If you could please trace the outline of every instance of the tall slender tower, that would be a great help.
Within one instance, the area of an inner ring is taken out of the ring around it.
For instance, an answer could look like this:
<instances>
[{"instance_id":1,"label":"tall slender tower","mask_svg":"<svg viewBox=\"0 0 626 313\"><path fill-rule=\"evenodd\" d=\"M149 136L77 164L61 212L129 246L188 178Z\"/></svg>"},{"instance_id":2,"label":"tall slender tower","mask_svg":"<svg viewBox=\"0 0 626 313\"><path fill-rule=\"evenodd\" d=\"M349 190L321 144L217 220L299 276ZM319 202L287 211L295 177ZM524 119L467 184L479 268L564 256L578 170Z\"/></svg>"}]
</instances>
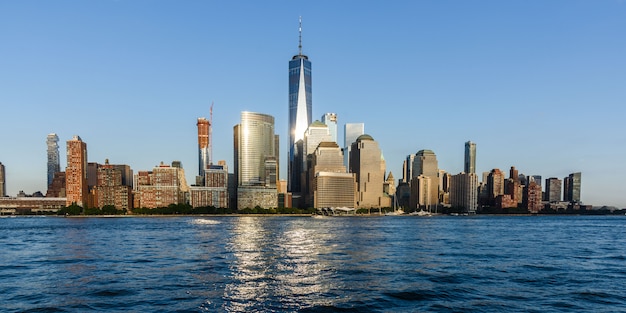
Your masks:
<instances>
[{"instance_id":1,"label":"tall slender tower","mask_svg":"<svg viewBox=\"0 0 626 313\"><path fill-rule=\"evenodd\" d=\"M466 141L465 146L464 170L465 173L476 173L476 144L470 141Z\"/></svg>"},{"instance_id":2,"label":"tall slender tower","mask_svg":"<svg viewBox=\"0 0 626 313\"><path fill-rule=\"evenodd\" d=\"M5 186L6 180L5 173L5 169L4 165L0 162L0 197L5 197L6 195L6 184Z\"/></svg>"},{"instance_id":3,"label":"tall slender tower","mask_svg":"<svg viewBox=\"0 0 626 313\"><path fill-rule=\"evenodd\" d=\"M59 138L55 133L51 133L47 135L47 186L50 186L53 180L55 172L60 172L60 167L59 148L58 144Z\"/></svg>"},{"instance_id":4,"label":"tall slender tower","mask_svg":"<svg viewBox=\"0 0 626 313\"><path fill-rule=\"evenodd\" d=\"M85 142L83 142L79 136L74 136L72 140L67 141L67 156L66 179L66 203L68 206L74 203L83 208L88 205L88 194L87 171L87 146Z\"/></svg>"},{"instance_id":5,"label":"tall slender tower","mask_svg":"<svg viewBox=\"0 0 626 313\"><path fill-rule=\"evenodd\" d=\"M210 121L203 117L197 119L198 137L199 169L198 176L204 178L207 169L211 163L210 156L210 131L211 125Z\"/></svg>"},{"instance_id":6,"label":"tall slender tower","mask_svg":"<svg viewBox=\"0 0 626 313\"><path fill-rule=\"evenodd\" d=\"M311 63L306 55L302 54L302 24L300 17L299 22L299 39L298 54L292 57L289 63L289 118L288 125L289 129L288 182L288 190L292 192L301 192L299 182L301 174L301 169L298 165L298 162L302 162L302 156L296 145L298 141L303 139L305 131L312 121L312 90Z\"/></svg>"}]
</instances>

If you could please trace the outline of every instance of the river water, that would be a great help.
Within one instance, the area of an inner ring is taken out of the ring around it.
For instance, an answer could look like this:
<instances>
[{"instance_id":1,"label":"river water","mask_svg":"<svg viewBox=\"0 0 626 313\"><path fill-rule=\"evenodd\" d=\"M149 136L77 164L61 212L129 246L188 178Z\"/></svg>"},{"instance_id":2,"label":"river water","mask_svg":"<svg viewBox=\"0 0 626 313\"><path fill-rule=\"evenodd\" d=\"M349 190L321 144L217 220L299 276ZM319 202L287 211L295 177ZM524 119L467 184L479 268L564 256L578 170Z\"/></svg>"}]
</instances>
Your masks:
<instances>
[{"instance_id":1,"label":"river water","mask_svg":"<svg viewBox=\"0 0 626 313\"><path fill-rule=\"evenodd\" d=\"M596 216L343 217L330 218L217 216L213 217L87 218L25 217L0 219L0 311L9 312L378 312L626 312L626 217Z\"/></svg>"}]
</instances>

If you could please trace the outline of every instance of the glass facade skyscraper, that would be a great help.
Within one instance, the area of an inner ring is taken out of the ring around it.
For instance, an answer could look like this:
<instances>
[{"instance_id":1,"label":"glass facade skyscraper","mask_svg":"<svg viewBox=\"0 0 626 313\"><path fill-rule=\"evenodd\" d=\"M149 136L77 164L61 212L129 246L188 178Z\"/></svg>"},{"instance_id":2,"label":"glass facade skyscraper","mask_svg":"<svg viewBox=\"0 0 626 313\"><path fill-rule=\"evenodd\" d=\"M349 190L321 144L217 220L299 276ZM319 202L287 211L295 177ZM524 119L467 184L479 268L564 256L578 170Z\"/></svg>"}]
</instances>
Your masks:
<instances>
[{"instance_id":1,"label":"glass facade skyscraper","mask_svg":"<svg viewBox=\"0 0 626 313\"><path fill-rule=\"evenodd\" d=\"M274 121L274 117L269 115L243 111L241 114L241 123L234 128L234 160L235 172L238 186L264 186L272 184L271 179L276 176L276 169ZM268 177L270 181L268 184Z\"/></svg>"},{"instance_id":2,"label":"glass facade skyscraper","mask_svg":"<svg viewBox=\"0 0 626 313\"><path fill-rule=\"evenodd\" d=\"M350 159L349 155L351 150L351 146L353 142L355 142L358 137L365 134L364 129L364 123L346 123L344 126L344 165L348 169L350 169Z\"/></svg>"},{"instance_id":3,"label":"glass facade skyscraper","mask_svg":"<svg viewBox=\"0 0 626 313\"><path fill-rule=\"evenodd\" d=\"M47 186L50 186L53 180L55 172L60 172L60 167L59 148L58 144L59 138L55 133L47 134L47 142L46 140L47 148Z\"/></svg>"},{"instance_id":4,"label":"glass facade skyscraper","mask_svg":"<svg viewBox=\"0 0 626 313\"><path fill-rule=\"evenodd\" d=\"M338 143L337 122L337 114L335 113L326 113L321 117L321 121L328 126L329 131L332 138L333 142Z\"/></svg>"},{"instance_id":5,"label":"glass facade skyscraper","mask_svg":"<svg viewBox=\"0 0 626 313\"><path fill-rule=\"evenodd\" d=\"M565 201L574 202L581 202L581 172L576 172L578 173L573 173L569 175L569 176L565 178L565 186L564 190L565 196Z\"/></svg>"},{"instance_id":6,"label":"glass facade skyscraper","mask_svg":"<svg viewBox=\"0 0 626 313\"><path fill-rule=\"evenodd\" d=\"M476 173L476 144L468 140L465 144L464 170L465 173Z\"/></svg>"},{"instance_id":7,"label":"glass facade skyscraper","mask_svg":"<svg viewBox=\"0 0 626 313\"><path fill-rule=\"evenodd\" d=\"M306 55L302 54L301 33L301 24L300 22L299 33L299 52L289 62L289 118L288 125L289 129L288 182L288 189L292 192L300 192L299 180L301 175L301 170L297 164L303 156L299 155L302 151L298 151L296 145L298 141L303 139L305 131L312 121L312 88L311 63Z\"/></svg>"}]
</instances>

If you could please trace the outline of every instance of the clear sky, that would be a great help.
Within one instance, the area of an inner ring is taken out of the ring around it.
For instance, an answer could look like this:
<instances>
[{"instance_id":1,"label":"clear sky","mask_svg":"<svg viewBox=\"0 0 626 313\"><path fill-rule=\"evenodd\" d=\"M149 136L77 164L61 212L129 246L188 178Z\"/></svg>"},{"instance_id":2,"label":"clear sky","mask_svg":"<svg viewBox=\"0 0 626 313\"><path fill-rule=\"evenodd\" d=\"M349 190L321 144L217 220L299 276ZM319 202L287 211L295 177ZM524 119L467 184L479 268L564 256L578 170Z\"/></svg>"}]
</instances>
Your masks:
<instances>
[{"instance_id":1,"label":"clear sky","mask_svg":"<svg viewBox=\"0 0 626 313\"><path fill-rule=\"evenodd\" d=\"M196 118L208 116L213 101L213 160L225 160L233 170L233 126L239 123L239 112L246 110L274 115L277 134L281 137L281 177L286 179L288 92L288 62L298 50L298 16L303 18L303 51L312 60L314 120L326 112L337 112L341 139L344 123L365 123L365 131L380 143L389 169L399 180L404 157L425 148L436 152L440 168L455 174L463 170L464 141L477 142L477 172L516 167L522 174L562 178L573 172L582 172L582 201L588 204L626 207L626 131L624 125L626 98L626 0L414 1L161 1L157 0L31 1L0 0L0 161L6 166L8 195L46 191L46 135L54 131L60 137L61 167L66 168L65 142L78 134L87 144L89 162L128 164L136 171L150 169L161 162L182 161L190 183L197 172Z\"/></svg>"}]
</instances>

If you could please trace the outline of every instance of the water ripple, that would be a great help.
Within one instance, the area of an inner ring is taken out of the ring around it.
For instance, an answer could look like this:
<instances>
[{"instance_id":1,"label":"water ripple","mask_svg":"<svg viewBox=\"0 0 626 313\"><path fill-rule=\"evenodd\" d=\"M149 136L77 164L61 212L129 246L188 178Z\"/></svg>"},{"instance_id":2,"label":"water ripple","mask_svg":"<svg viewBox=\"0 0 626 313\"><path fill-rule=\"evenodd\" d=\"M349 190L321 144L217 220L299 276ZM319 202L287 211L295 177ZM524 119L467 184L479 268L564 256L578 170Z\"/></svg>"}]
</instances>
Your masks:
<instances>
[{"instance_id":1,"label":"water ripple","mask_svg":"<svg viewBox=\"0 0 626 313\"><path fill-rule=\"evenodd\" d=\"M185 217L106 219L90 218L4 219L0 236L0 285L4 312L132 312L155 311L182 312L523 312L613 312L626 306L626 228L622 217L548 217L388 218L338 218L278 217Z\"/></svg>"}]
</instances>

